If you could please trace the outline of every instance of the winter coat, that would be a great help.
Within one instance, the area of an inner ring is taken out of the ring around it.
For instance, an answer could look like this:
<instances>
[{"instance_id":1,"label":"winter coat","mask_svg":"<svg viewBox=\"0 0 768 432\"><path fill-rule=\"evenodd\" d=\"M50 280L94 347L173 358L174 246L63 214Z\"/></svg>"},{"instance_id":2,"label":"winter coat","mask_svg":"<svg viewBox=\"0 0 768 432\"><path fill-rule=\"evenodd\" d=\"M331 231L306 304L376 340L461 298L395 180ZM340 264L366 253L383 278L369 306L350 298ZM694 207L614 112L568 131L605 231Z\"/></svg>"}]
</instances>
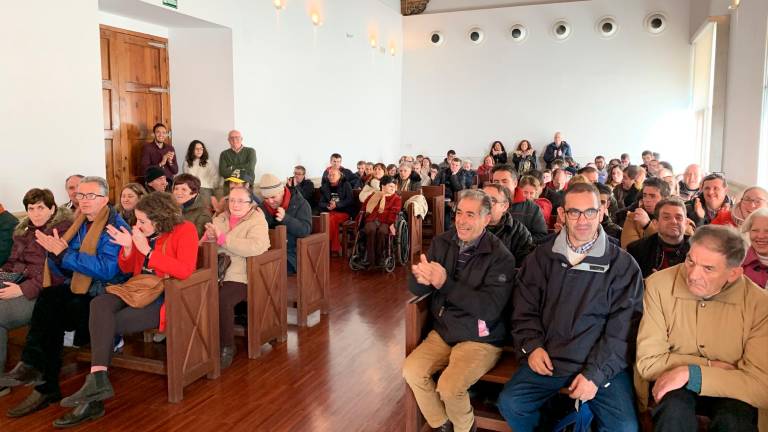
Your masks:
<instances>
[{"instance_id":1,"label":"winter coat","mask_svg":"<svg viewBox=\"0 0 768 432\"><path fill-rule=\"evenodd\" d=\"M24 217L18 224L13 232L13 246L8 260L2 267L2 271L18 273L23 273L25 278L19 285L24 296L30 300L36 299L42 289L43 277L43 269L47 255L47 251L37 243L35 233L39 230L48 235L52 235L53 229L57 229L59 234L63 235L72 224L72 212L62 207L58 207L57 211L42 229L35 227L28 217ZM59 285L64 282L64 277L52 274L52 286Z\"/></svg>"},{"instance_id":2,"label":"winter coat","mask_svg":"<svg viewBox=\"0 0 768 432\"><path fill-rule=\"evenodd\" d=\"M451 200L455 200L455 194L462 190L471 188L472 184L470 174L462 168L459 169L455 175L451 172L450 168L446 168L439 173L439 179L437 184L445 184L445 197Z\"/></svg>"},{"instance_id":3,"label":"winter coat","mask_svg":"<svg viewBox=\"0 0 768 432\"><path fill-rule=\"evenodd\" d=\"M545 349L553 363L555 376L569 376L580 373L599 387L632 365L638 324L642 314L642 302L643 282L640 270L632 257L608 239L601 228L598 238L586 257L576 266L571 265L566 255L568 248L565 231L536 248L528 257L518 273L512 304L513 308L511 324L514 347L519 354L526 356L539 347Z\"/></svg>"},{"instance_id":4,"label":"winter coat","mask_svg":"<svg viewBox=\"0 0 768 432\"><path fill-rule=\"evenodd\" d=\"M569 144L562 140L559 149L554 142L548 144L546 148L544 153L543 158L546 164L546 168L551 168L552 162L556 159L565 159L566 156L572 157L571 148ZM554 153L559 150L563 153L559 156Z\"/></svg>"},{"instance_id":5,"label":"winter coat","mask_svg":"<svg viewBox=\"0 0 768 432\"><path fill-rule=\"evenodd\" d=\"M194 197L195 198L182 205L182 215L183 219L192 222L196 229L198 237L200 239L205 231L205 225L213 220L208 206L203 203L203 200L199 194Z\"/></svg>"},{"instance_id":6,"label":"winter coat","mask_svg":"<svg viewBox=\"0 0 768 432\"><path fill-rule=\"evenodd\" d=\"M292 189L290 199L282 221L278 221L266 208L267 204L263 202L260 206L262 210L269 228L272 229L280 225L286 226L287 240L287 251L288 261L294 264L295 269L296 257L296 242L298 238L302 238L311 234L312 230L312 212L310 206L301 194L292 192L296 189Z\"/></svg>"},{"instance_id":7,"label":"winter coat","mask_svg":"<svg viewBox=\"0 0 768 432\"><path fill-rule=\"evenodd\" d=\"M540 244L548 234L547 225L543 215L538 205L530 200L523 200L523 201L510 204L508 212L511 216L523 223L532 236L535 243Z\"/></svg>"},{"instance_id":8,"label":"winter coat","mask_svg":"<svg viewBox=\"0 0 768 432\"><path fill-rule=\"evenodd\" d=\"M535 151L528 155L524 155L522 152L516 151L513 154L513 163L518 174L522 175L532 170L536 170L538 167L538 163L536 153Z\"/></svg>"},{"instance_id":9,"label":"winter coat","mask_svg":"<svg viewBox=\"0 0 768 432\"><path fill-rule=\"evenodd\" d=\"M154 271L155 275L162 278L167 276L182 280L188 278L196 269L198 250L198 239L194 224L188 220L174 226L171 232L163 233L157 237L154 248L153 247L147 267ZM122 249L119 255L118 264L123 273L135 275L141 274L146 257L133 246L130 255L125 256Z\"/></svg>"},{"instance_id":10,"label":"winter coat","mask_svg":"<svg viewBox=\"0 0 768 432\"><path fill-rule=\"evenodd\" d=\"M484 231L476 247L476 252L465 265L463 271L457 274L456 268L459 252L458 238L454 228L434 238L427 253L428 260L437 262L446 269L447 279L440 289L418 283L411 272L408 277L410 292L419 296L431 293L430 308L435 329L445 342L451 345L466 341L481 342L503 347L507 334L507 325L505 315L512 290L515 262L512 255L497 237Z\"/></svg>"},{"instance_id":11,"label":"winter coat","mask_svg":"<svg viewBox=\"0 0 768 432\"><path fill-rule=\"evenodd\" d=\"M11 254L13 241L14 229L19 222L17 218L9 212L3 209L0 209L0 265L3 265Z\"/></svg>"},{"instance_id":12,"label":"winter coat","mask_svg":"<svg viewBox=\"0 0 768 432\"><path fill-rule=\"evenodd\" d=\"M768 289L768 266L761 263L757 254L753 247L751 247L747 250L747 254L742 264L744 270L744 274L761 288Z\"/></svg>"},{"instance_id":13,"label":"winter coat","mask_svg":"<svg viewBox=\"0 0 768 432\"><path fill-rule=\"evenodd\" d=\"M212 223L225 235L223 244L219 244L218 253L225 253L231 257L231 263L225 274L224 281L230 281L242 283L248 283L247 275L246 258L260 255L269 249L270 243L268 232L268 225L262 210L254 206L251 211L241 218L234 227L230 228L230 213L227 211L215 217Z\"/></svg>"},{"instance_id":14,"label":"winter coat","mask_svg":"<svg viewBox=\"0 0 768 432\"><path fill-rule=\"evenodd\" d=\"M635 259L641 270L643 277L646 278L658 270L662 270L667 267L657 268L661 266L661 240L657 232L649 236L631 243L626 248L627 252ZM671 266L679 264L684 260L690 248L689 240L690 236L686 234L679 250L676 259Z\"/></svg>"},{"instance_id":15,"label":"winter coat","mask_svg":"<svg viewBox=\"0 0 768 432\"><path fill-rule=\"evenodd\" d=\"M350 185L352 189L359 189L363 186L361 178L357 174L346 168L342 167L341 166L340 170L343 179ZM328 177L329 167L323 173L321 183L323 185L329 182Z\"/></svg>"},{"instance_id":16,"label":"winter coat","mask_svg":"<svg viewBox=\"0 0 768 432\"><path fill-rule=\"evenodd\" d=\"M497 225L488 225L486 229L502 241L502 242L513 255L515 259L515 263L520 266L525 258L535 247L532 236L525 226L519 221L512 217L506 212Z\"/></svg>"},{"instance_id":17,"label":"winter coat","mask_svg":"<svg viewBox=\"0 0 768 432\"><path fill-rule=\"evenodd\" d=\"M726 196L722 206L718 210L714 217L710 217L710 216L705 199L703 195L697 195L697 196L686 202L687 217L694 222L697 227L709 224L720 216L720 213L729 211L728 209L734 206L733 200L730 196ZM703 218L701 218L696 214L695 207L695 199L700 198L702 207L705 209L705 214Z\"/></svg>"},{"instance_id":18,"label":"winter coat","mask_svg":"<svg viewBox=\"0 0 768 432\"><path fill-rule=\"evenodd\" d=\"M491 151L489 154L494 160L494 164L496 165L501 164L506 164L508 160L508 156L505 150L503 152L494 155Z\"/></svg>"},{"instance_id":19,"label":"winter coat","mask_svg":"<svg viewBox=\"0 0 768 432\"><path fill-rule=\"evenodd\" d=\"M401 179L398 174L397 181L397 190L403 191L404 190L414 192L420 190L422 186L422 178L416 171L412 171L407 179Z\"/></svg>"},{"instance_id":20,"label":"winter coat","mask_svg":"<svg viewBox=\"0 0 768 432\"><path fill-rule=\"evenodd\" d=\"M314 193L315 187L313 182L305 178L300 184L290 187L289 188L292 194L296 194L297 193L301 194L303 198L307 201L311 208L313 208L318 205L314 201Z\"/></svg>"},{"instance_id":21,"label":"winter coat","mask_svg":"<svg viewBox=\"0 0 768 432\"><path fill-rule=\"evenodd\" d=\"M327 207L333 198L337 198L336 206L333 211L345 213L352 216L355 213L356 209L351 185L343 178L339 180L338 184L334 186L328 181L323 182L321 189L321 197L319 207L322 212L327 212L332 211Z\"/></svg>"},{"instance_id":22,"label":"winter coat","mask_svg":"<svg viewBox=\"0 0 768 432\"><path fill-rule=\"evenodd\" d=\"M629 190L624 190L623 185L619 185L613 189L613 196L615 197L619 210L629 207L636 203L640 197L640 189L633 183Z\"/></svg>"}]
</instances>

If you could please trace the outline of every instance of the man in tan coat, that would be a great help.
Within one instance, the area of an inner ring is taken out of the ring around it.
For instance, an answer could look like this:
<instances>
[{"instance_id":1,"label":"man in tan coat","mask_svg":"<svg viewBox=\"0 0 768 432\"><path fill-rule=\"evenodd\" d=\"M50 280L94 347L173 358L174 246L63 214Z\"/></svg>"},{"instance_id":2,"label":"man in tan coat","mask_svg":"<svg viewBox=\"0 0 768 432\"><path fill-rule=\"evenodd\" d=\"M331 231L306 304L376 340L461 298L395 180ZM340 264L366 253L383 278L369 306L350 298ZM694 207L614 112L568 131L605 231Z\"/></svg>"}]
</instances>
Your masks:
<instances>
[{"instance_id":1,"label":"man in tan coat","mask_svg":"<svg viewBox=\"0 0 768 432\"><path fill-rule=\"evenodd\" d=\"M639 329L637 351L637 371L643 379L653 382L652 393L657 405L652 411L655 431L697 431L697 414L711 417L710 430L736 431L756 431L758 411L768 409L768 294L744 276L740 264L746 253L744 241L734 229L717 226L699 227L691 240L691 248L684 263L655 273L646 280L643 317Z\"/></svg>"}]
</instances>

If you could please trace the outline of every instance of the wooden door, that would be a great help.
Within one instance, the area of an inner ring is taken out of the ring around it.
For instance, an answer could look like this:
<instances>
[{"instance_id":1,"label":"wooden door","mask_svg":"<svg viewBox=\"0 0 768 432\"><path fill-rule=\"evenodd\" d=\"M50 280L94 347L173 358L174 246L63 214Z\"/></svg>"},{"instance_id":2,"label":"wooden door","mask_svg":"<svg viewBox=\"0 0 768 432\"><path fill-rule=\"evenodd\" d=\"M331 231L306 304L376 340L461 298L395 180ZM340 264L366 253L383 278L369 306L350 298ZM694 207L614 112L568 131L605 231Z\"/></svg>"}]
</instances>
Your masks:
<instances>
[{"instance_id":1,"label":"wooden door","mask_svg":"<svg viewBox=\"0 0 768 432\"><path fill-rule=\"evenodd\" d=\"M130 182L143 183L144 172L140 172L141 151L144 144L152 139L152 127L157 123L164 123L171 131L171 124L167 44L167 39L101 25L102 97L103 95L106 170L112 202L117 203L122 186Z\"/></svg>"}]
</instances>

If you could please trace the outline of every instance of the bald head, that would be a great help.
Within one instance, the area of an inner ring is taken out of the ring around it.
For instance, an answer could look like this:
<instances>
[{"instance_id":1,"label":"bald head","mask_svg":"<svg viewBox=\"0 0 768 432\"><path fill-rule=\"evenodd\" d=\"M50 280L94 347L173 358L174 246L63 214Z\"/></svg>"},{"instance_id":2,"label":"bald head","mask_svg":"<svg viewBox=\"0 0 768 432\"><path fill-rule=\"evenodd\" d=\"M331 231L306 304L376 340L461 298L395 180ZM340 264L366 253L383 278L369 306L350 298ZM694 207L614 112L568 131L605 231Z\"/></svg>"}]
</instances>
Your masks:
<instances>
[{"instance_id":1,"label":"bald head","mask_svg":"<svg viewBox=\"0 0 768 432\"><path fill-rule=\"evenodd\" d=\"M690 164L685 170L683 176L683 180L688 188L692 190L699 189L701 181L701 171L699 165L695 164Z\"/></svg>"}]
</instances>

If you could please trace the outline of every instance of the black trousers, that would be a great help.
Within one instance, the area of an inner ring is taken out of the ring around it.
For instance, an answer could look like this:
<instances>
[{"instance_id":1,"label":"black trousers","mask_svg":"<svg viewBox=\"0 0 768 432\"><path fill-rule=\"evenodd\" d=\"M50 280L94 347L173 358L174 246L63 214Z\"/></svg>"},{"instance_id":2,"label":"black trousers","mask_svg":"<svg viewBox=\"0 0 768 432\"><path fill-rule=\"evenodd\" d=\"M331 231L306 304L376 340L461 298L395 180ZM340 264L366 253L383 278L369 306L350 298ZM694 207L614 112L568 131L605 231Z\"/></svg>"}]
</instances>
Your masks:
<instances>
[{"instance_id":1,"label":"black trousers","mask_svg":"<svg viewBox=\"0 0 768 432\"><path fill-rule=\"evenodd\" d=\"M712 432L757 432L757 422L758 412L756 408L744 402L735 399L701 396L684 388L668 392L661 401L652 411L655 431L666 432L698 432L697 414L709 417L711 421L708 430Z\"/></svg>"},{"instance_id":2,"label":"black trousers","mask_svg":"<svg viewBox=\"0 0 768 432\"><path fill-rule=\"evenodd\" d=\"M75 330L78 335L78 340L87 342L89 313L89 305L92 298L88 294L81 295L73 294L67 284L43 289L39 295L32 314L25 347L22 353L22 361L27 364L41 371L46 382L36 387L38 391L44 394L60 394L59 379L59 374L62 364L63 338L65 331Z\"/></svg>"},{"instance_id":3,"label":"black trousers","mask_svg":"<svg viewBox=\"0 0 768 432\"><path fill-rule=\"evenodd\" d=\"M226 281L221 284L219 295L220 344L221 348L234 346L234 326L235 306L239 303L243 302L247 300L247 284L238 282Z\"/></svg>"}]
</instances>

